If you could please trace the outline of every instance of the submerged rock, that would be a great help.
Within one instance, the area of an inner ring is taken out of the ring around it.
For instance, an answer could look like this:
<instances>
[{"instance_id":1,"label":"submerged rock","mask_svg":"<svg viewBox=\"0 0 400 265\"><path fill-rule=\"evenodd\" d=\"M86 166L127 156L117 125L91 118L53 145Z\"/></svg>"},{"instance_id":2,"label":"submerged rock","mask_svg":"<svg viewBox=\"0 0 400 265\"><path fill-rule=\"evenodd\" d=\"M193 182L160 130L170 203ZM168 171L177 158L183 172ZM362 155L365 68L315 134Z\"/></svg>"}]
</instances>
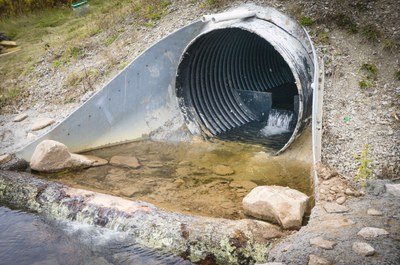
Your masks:
<instances>
[{"instance_id":1,"label":"submerged rock","mask_svg":"<svg viewBox=\"0 0 400 265\"><path fill-rule=\"evenodd\" d=\"M97 166L107 164L108 161L97 157L91 156L87 156L75 154L70 153L65 145L59 142L51 140L45 140L38 144L33 154L31 159L30 164L31 169L42 172L57 172L69 169L85 168L93 166Z\"/></svg>"},{"instance_id":2,"label":"submerged rock","mask_svg":"<svg viewBox=\"0 0 400 265\"><path fill-rule=\"evenodd\" d=\"M112 165L126 167L136 169L140 167L141 166L137 158L133 156L113 156L110 161L111 166Z\"/></svg>"},{"instance_id":3,"label":"submerged rock","mask_svg":"<svg viewBox=\"0 0 400 265\"><path fill-rule=\"evenodd\" d=\"M231 175L235 173L233 169L231 167L224 165L217 165L212 169L213 173L217 175L224 176Z\"/></svg>"},{"instance_id":4,"label":"submerged rock","mask_svg":"<svg viewBox=\"0 0 400 265\"><path fill-rule=\"evenodd\" d=\"M33 124L31 130L33 131L37 131L47 127L55 123L55 120L49 118L46 118L39 120Z\"/></svg>"},{"instance_id":5,"label":"submerged rock","mask_svg":"<svg viewBox=\"0 0 400 265\"><path fill-rule=\"evenodd\" d=\"M253 189L243 200L243 206L245 214L259 218L267 221L279 223L284 229L295 229L301 226L304 213L306 209L309 198L308 196L296 190L287 187L275 186L260 186Z\"/></svg>"}]
</instances>

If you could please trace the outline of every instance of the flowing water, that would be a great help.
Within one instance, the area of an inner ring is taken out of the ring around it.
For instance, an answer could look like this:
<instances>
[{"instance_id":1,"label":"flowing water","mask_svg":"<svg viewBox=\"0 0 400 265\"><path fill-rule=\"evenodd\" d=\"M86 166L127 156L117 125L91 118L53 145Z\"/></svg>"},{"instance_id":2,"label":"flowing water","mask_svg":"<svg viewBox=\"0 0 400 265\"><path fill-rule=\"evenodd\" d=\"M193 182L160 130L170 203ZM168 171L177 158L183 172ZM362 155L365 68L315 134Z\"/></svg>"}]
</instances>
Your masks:
<instances>
[{"instance_id":1,"label":"flowing water","mask_svg":"<svg viewBox=\"0 0 400 265\"><path fill-rule=\"evenodd\" d=\"M160 208L171 211L207 216L235 219L245 218L242 207L242 200L256 185L274 185L287 186L298 190L312 196L312 190L310 178L311 162L311 133L308 129L295 143L292 149L279 156L272 156L269 150L262 146L246 144L228 141L217 141L211 142L199 141L191 143L173 143L146 141L134 142L127 144L97 150L86 153L109 160L114 156L134 156L140 161L141 167L137 169L109 165L91 168L84 170L59 174L49 174L42 177L76 187L119 196L134 200L139 200L151 203Z\"/></svg>"},{"instance_id":2,"label":"flowing water","mask_svg":"<svg viewBox=\"0 0 400 265\"><path fill-rule=\"evenodd\" d=\"M87 225L82 225L71 222L61 222L51 221L33 214L11 209L4 207L0 205L0 264L5 265L117 265L140 265L147 264L158 265L192 264L192 263L179 257L171 256L170 254L148 250L134 244L126 238L126 234L116 232Z\"/></svg>"},{"instance_id":3,"label":"flowing water","mask_svg":"<svg viewBox=\"0 0 400 265\"><path fill-rule=\"evenodd\" d=\"M293 121L294 116L294 112L284 112L274 109L273 108L269 114L268 121L268 122L266 126L261 130L261 133L266 136L277 135L287 133L289 133L291 129Z\"/></svg>"}]
</instances>

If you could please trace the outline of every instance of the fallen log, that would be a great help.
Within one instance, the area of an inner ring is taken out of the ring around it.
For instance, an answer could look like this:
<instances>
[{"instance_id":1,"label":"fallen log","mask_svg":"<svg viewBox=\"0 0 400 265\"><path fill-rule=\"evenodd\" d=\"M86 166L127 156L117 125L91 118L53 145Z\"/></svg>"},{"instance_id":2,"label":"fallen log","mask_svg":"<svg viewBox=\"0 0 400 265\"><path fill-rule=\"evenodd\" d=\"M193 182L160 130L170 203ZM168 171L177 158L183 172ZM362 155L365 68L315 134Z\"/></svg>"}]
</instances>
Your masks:
<instances>
[{"instance_id":1,"label":"fallen log","mask_svg":"<svg viewBox=\"0 0 400 265\"><path fill-rule=\"evenodd\" d=\"M73 188L60 184L36 178L29 174L6 171L0 171L0 199L21 208L25 208L56 219L66 219L125 232L137 243L152 249L162 249L189 259L193 262L198 262L202 260L210 260L215 264L249 264L266 262L271 245L285 234L279 228L269 223L246 219L237 221L224 219L201 217L163 211L150 204L143 202L136 202L109 195Z\"/></svg>"}]
</instances>

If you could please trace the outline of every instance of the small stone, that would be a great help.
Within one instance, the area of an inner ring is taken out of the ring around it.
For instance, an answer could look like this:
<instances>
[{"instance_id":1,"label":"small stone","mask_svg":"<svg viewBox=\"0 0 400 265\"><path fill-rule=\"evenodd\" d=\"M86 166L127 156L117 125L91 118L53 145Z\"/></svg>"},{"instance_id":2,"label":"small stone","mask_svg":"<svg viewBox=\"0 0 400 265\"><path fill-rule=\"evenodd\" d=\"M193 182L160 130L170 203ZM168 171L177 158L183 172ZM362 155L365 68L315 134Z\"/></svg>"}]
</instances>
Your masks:
<instances>
[{"instance_id":1,"label":"small stone","mask_svg":"<svg viewBox=\"0 0 400 265\"><path fill-rule=\"evenodd\" d=\"M333 248L337 243L333 241L326 240L321 237L318 237L310 239L310 244L321 248L323 249L332 250Z\"/></svg>"},{"instance_id":2,"label":"small stone","mask_svg":"<svg viewBox=\"0 0 400 265\"><path fill-rule=\"evenodd\" d=\"M10 161L12 158L10 154L4 154L0 156L0 164L4 164Z\"/></svg>"},{"instance_id":3,"label":"small stone","mask_svg":"<svg viewBox=\"0 0 400 265\"><path fill-rule=\"evenodd\" d=\"M159 168L163 167L163 163L160 161L152 161L148 163L147 166L147 167L152 168Z\"/></svg>"},{"instance_id":4,"label":"small stone","mask_svg":"<svg viewBox=\"0 0 400 265\"><path fill-rule=\"evenodd\" d=\"M254 265L285 265L285 263L277 262L269 262L265 263L257 263Z\"/></svg>"},{"instance_id":5,"label":"small stone","mask_svg":"<svg viewBox=\"0 0 400 265\"><path fill-rule=\"evenodd\" d=\"M55 120L49 118L45 118L43 119L42 119L38 121L33 124L31 130L33 131L37 131L47 127L53 124L54 122L55 124Z\"/></svg>"},{"instance_id":6,"label":"small stone","mask_svg":"<svg viewBox=\"0 0 400 265\"><path fill-rule=\"evenodd\" d=\"M184 167L180 168L177 168L176 171L176 175L180 177L185 177L191 175L192 172L190 168Z\"/></svg>"},{"instance_id":7,"label":"small stone","mask_svg":"<svg viewBox=\"0 0 400 265\"><path fill-rule=\"evenodd\" d=\"M247 181L246 180L242 181L233 181L228 185L232 188L238 188L238 189L242 188L248 191L252 190L253 188L257 187L257 184L251 181Z\"/></svg>"},{"instance_id":8,"label":"small stone","mask_svg":"<svg viewBox=\"0 0 400 265\"><path fill-rule=\"evenodd\" d=\"M129 187L125 187L121 189L119 193L123 196L128 197L133 197L135 194L140 193L140 188L133 186L127 186Z\"/></svg>"},{"instance_id":9,"label":"small stone","mask_svg":"<svg viewBox=\"0 0 400 265\"><path fill-rule=\"evenodd\" d=\"M28 114L24 113L17 115L13 120L13 122L20 122L24 120L28 117Z\"/></svg>"},{"instance_id":10,"label":"small stone","mask_svg":"<svg viewBox=\"0 0 400 265\"><path fill-rule=\"evenodd\" d=\"M231 167L224 165L219 165L215 166L212 170L214 174L222 176L231 175L235 173L233 169Z\"/></svg>"},{"instance_id":11,"label":"small stone","mask_svg":"<svg viewBox=\"0 0 400 265\"><path fill-rule=\"evenodd\" d=\"M180 162L179 163L178 165L183 167L184 166L191 166L192 163L190 161L186 161L184 160Z\"/></svg>"},{"instance_id":12,"label":"small stone","mask_svg":"<svg viewBox=\"0 0 400 265\"><path fill-rule=\"evenodd\" d=\"M390 194L391 194L397 197L400 197L400 184L385 184L386 191Z\"/></svg>"},{"instance_id":13,"label":"small stone","mask_svg":"<svg viewBox=\"0 0 400 265\"><path fill-rule=\"evenodd\" d=\"M331 263L331 262L324 258L311 254L310 256L309 254L309 260L308 265L330 265Z\"/></svg>"},{"instance_id":14,"label":"small stone","mask_svg":"<svg viewBox=\"0 0 400 265\"><path fill-rule=\"evenodd\" d=\"M340 206L341 205L346 201L346 197L344 196L339 197L337 200L336 198L336 204L337 202Z\"/></svg>"},{"instance_id":15,"label":"small stone","mask_svg":"<svg viewBox=\"0 0 400 265\"><path fill-rule=\"evenodd\" d=\"M325 189L321 188L319 191L321 192L319 193L325 193L326 192Z\"/></svg>"},{"instance_id":16,"label":"small stone","mask_svg":"<svg viewBox=\"0 0 400 265\"><path fill-rule=\"evenodd\" d=\"M325 165L320 162L318 162L316 169L317 173L319 177L325 180L328 180L332 178L333 177L337 176L339 174L334 170L330 169L329 167Z\"/></svg>"},{"instance_id":17,"label":"small stone","mask_svg":"<svg viewBox=\"0 0 400 265\"><path fill-rule=\"evenodd\" d=\"M185 185L185 181L182 179L179 178L175 180L174 183L178 188L182 186L184 183Z\"/></svg>"},{"instance_id":18,"label":"small stone","mask_svg":"<svg viewBox=\"0 0 400 265\"><path fill-rule=\"evenodd\" d=\"M141 166L137 158L133 156L113 156L110 161L110 164L115 166L119 166L128 167L134 169L136 169L140 167Z\"/></svg>"},{"instance_id":19,"label":"small stone","mask_svg":"<svg viewBox=\"0 0 400 265\"><path fill-rule=\"evenodd\" d=\"M30 140L32 140L36 138L36 135L30 132L27 134L27 139Z\"/></svg>"},{"instance_id":20,"label":"small stone","mask_svg":"<svg viewBox=\"0 0 400 265\"><path fill-rule=\"evenodd\" d=\"M387 235L389 234L385 229L370 227L364 227L356 234L359 235L366 239L373 238L383 235Z\"/></svg>"},{"instance_id":21,"label":"small stone","mask_svg":"<svg viewBox=\"0 0 400 265\"><path fill-rule=\"evenodd\" d=\"M383 214L381 211L371 208L367 210L367 214L369 215L376 216L382 216Z\"/></svg>"},{"instance_id":22,"label":"small stone","mask_svg":"<svg viewBox=\"0 0 400 265\"><path fill-rule=\"evenodd\" d=\"M354 244L353 242L352 249L353 251L360 255L366 256L370 256L375 254L375 249L370 245L366 243L362 242L355 242Z\"/></svg>"},{"instance_id":23,"label":"small stone","mask_svg":"<svg viewBox=\"0 0 400 265\"><path fill-rule=\"evenodd\" d=\"M345 191L345 194L348 195L353 196L354 194L354 192L349 188L348 187Z\"/></svg>"},{"instance_id":24,"label":"small stone","mask_svg":"<svg viewBox=\"0 0 400 265\"><path fill-rule=\"evenodd\" d=\"M323 205L324 209L329 213L341 213L349 211L349 209L345 206L336 203L332 203L328 202Z\"/></svg>"}]
</instances>

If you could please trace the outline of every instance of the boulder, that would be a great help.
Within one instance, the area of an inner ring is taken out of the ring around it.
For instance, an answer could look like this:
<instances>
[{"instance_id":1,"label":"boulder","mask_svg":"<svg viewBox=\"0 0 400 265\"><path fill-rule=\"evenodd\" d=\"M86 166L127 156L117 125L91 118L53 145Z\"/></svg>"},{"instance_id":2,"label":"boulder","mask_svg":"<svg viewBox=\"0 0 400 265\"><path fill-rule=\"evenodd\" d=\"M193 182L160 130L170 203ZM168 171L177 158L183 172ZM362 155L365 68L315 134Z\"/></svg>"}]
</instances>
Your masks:
<instances>
[{"instance_id":1,"label":"boulder","mask_svg":"<svg viewBox=\"0 0 400 265\"><path fill-rule=\"evenodd\" d=\"M327 211L325 212L332 213L339 213L348 212L349 210L347 207L336 203L325 203L323 206L323 208Z\"/></svg>"},{"instance_id":2,"label":"boulder","mask_svg":"<svg viewBox=\"0 0 400 265\"><path fill-rule=\"evenodd\" d=\"M306 209L309 198L308 196L296 190L287 187L275 186L258 186L251 191L243 200L243 206L245 214L264 220L271 222L276 222L286 229L295 229L301 226L304 213Z\"/></svg>"},{"instance_id":3,"label":"boulder","mask_svg":"<svg viewBox=\"0 0 400 265\"><path fill-rule=\"evenodd\" d=\"M0 164L4 164L8 162L12 159L12 156L9 154L4 154L0 156Z\"/></svg>"},{"instance_id":4,"label":"boulder","mask_svg":"<svg viewBox=\"0 0 400 265\"><path fill-rule=\"evenodd\" d=\"M390 234L384 229L372 227L364 227L356 234L360 236L361 236L366 239L374 238L377 237L385 235L386 235Z\"/></svg>"},{"instance_id":5,"label":"boulder","mask_svg":"<svg viewBox=\"0 0 400 265\"><path fill-rule=\"evenodd\" d=\"M310 244L314 246L320 247L320 248L328 250L332 250L333 248L337 243L333 241L323 239L322 237L318 237L310 239Z\"/></svg>"},{"instance_id":6,"label":"boulder","mask_svg":"<svg viewBox=\"0 0 400 265\"><path fill-rule=\"evenodd\" d=\"M49 172L47 173L57 172L69 169L85 168L93 166L97 166L107 164L107 160L92 156L87 156L75 154L70 153L65 145L59 142L51 140L45 140L38 144L33 154L31 159L30 164L31 169L42 172Z\"/></svg>"}]
</instances>

